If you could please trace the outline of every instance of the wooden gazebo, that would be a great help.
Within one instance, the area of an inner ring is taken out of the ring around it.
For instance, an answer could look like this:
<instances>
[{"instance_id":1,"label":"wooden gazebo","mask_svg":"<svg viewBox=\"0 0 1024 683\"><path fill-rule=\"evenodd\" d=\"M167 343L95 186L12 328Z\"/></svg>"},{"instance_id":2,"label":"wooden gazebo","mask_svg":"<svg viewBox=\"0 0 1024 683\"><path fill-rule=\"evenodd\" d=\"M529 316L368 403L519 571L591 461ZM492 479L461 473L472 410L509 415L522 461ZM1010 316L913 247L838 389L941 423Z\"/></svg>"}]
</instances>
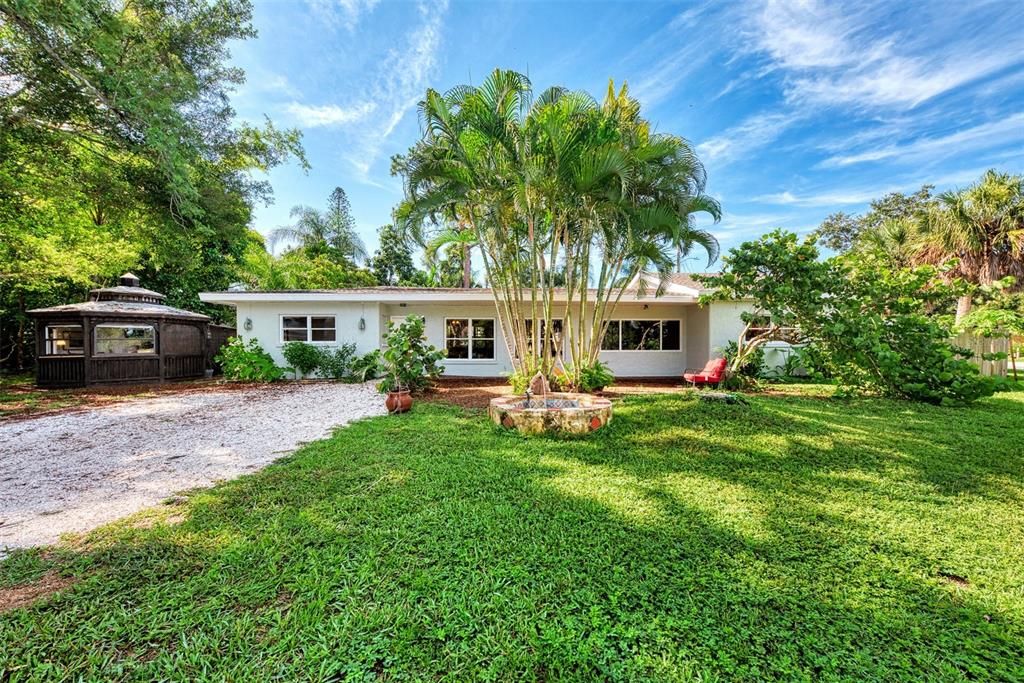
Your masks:
<instances>
[{"instance_id":1,"label":"wooden gazebo","mask_svg":"<svg viewBox=\"0 0 1024 683\"><path fill-rule=\"evenodd\" d=\"M204 376L208 367L210 317L164 305L164 295L141 287L138 278L129 272L121 277L118 286L92 290L89 301L28 311L36 321L37 385L47 387L77 387L106 383L150 382Z\"/></svg>"}]
</instances>

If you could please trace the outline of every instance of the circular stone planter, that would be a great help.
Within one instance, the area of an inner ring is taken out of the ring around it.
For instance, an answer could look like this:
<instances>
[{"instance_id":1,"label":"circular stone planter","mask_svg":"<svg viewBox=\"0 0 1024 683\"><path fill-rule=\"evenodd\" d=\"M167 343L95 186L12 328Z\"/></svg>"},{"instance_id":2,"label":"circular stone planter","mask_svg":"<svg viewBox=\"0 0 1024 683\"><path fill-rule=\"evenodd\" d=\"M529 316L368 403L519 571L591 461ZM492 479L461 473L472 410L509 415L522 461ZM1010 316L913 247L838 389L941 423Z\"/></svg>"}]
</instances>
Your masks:
<instances>
[{"instance_id":1,"label":"circular stone planter","mask_svg":"<svg viewBox=\"0 0 1024 683\"><path fill-rule=\"evenodd\" d=\"M546 432L559 432L577 434L584 434L597 430L610 422L612 418L612 405L610 400L588 394L570 393L549 393L544 397L533 397L528 403L524 396L509 396L490 400L489 415L494 423L509 429L515 429L525 434L538 434Z\"/></svg>"}]
</instances>

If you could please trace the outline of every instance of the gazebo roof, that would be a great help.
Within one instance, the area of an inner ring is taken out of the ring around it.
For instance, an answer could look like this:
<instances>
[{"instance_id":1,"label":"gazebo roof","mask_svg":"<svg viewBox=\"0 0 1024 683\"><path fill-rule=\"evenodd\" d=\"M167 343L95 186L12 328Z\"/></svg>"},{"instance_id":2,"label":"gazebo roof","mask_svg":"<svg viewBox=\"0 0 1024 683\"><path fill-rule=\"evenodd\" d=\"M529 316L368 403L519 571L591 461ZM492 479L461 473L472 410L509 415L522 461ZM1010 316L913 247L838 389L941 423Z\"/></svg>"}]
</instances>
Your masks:
<instances>
[{"instance_id":1,"label":"gazebo roof","mask_svg":"<svg viewBox=\"0 0 1024 683\"><path fill-rule=\"evenodd\" d=\"M164 294L141 287L119 285L117 286L93 289L90 292L93 298L104 299L111 299L117 297L127 296L132 297L145 297L163 300L166 298Z\"/></svg>"},{"instance_id":2,"label":"gazebo roof","mask_svg":"<svg viewBox=\"0 0 1024 683\"><path fill-rule=\"evenodd\" d=\"M117 286L93 289L88 301L31 310L30 314L50 316L65 314L75 314L83 316L110 317L125 316L188 319L197 321L210 320L209 316L169 306L162 303L166 298L163 294L141 287L138 277L129 272L121 276Z\"/></svg>"},{"instance_id":3,"label":"gazebo roof","mask_svg":"<svg viewBox=\"0 0 1024 683\"><path fill-rule=\"evenodd\" d=\"M41 315L70 314L104 316L160 317L199 320L210 320L209 316L161 304L144 302L124 301L93 301L84 302L37 309L27 311L31 314Z\"/></svg>"}]
</instances>

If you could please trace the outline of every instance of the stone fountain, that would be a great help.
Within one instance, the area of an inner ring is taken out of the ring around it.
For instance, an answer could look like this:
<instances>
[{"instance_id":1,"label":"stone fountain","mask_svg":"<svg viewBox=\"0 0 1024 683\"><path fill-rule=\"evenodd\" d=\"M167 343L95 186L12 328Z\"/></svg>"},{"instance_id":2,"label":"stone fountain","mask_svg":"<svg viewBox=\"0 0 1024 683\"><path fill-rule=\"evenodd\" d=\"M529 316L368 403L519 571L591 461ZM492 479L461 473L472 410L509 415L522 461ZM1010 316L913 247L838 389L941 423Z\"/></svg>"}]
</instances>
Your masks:
<instances>
[{"instance_id":1,"label":"stone fountain","mask_svg":"<svg viewBox=\"0 0 1024 683\"><path fill-rule=\"evenodd\" d=\"M609 423L612 418L612 405L609 399L582 393L552 392L546 378L539 371L531 380L524 396L509 396L490 400L489 415L494 423L509 429L515 429L525 434L539 434L549 432L584 434L597 430Z\"/></svg>"}]
</instances>

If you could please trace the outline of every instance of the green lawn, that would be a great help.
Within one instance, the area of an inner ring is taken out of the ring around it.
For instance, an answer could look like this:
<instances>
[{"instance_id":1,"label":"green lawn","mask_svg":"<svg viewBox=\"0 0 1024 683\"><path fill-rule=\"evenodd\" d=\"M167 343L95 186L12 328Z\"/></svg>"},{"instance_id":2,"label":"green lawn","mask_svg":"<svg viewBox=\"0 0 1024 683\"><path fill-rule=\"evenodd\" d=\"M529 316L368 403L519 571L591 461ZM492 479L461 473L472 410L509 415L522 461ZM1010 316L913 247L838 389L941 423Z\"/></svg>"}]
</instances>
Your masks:
<instances>
[{"instance_id":1,"label":"green lawn","mask_svg":"<svg viewBox=\"0 0 1024 683\"><path fill-rule=\"evenodd\" d=\"M360 422L256 475L216 487L88 538L73 551L18 554L0 567L0 586L23 582L55 569L79 582L47 602L0 615L0 679L387 680L1019 680L1024 671L1024 393L1000 394L969 409L946 409L879 400L841 401L810 397L753 397L749 407L702 403L683 395L636 397L617 405L615 423L587 439L525 438L495 430L481 414L421 403L412 414Z\"/></svg>"}]
</instances>

